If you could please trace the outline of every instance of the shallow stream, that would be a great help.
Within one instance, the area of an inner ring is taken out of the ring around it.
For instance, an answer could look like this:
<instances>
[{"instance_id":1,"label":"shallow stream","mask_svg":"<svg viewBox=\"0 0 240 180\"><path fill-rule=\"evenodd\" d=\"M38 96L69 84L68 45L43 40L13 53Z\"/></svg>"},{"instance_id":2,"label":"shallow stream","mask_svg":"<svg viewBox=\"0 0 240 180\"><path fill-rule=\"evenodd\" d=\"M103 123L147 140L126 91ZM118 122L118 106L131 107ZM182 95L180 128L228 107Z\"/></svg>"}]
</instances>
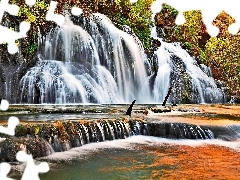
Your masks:
<instances>
[{"instance_id":1,"label":"shallow stream","mask_svg":"<svg viewBox=\"0 0 240 180\"><path fill-rule=\"evenodd\" d=\"M41 158L38 160L50 162L50 171L40 175L41 180L55 179L60 180L102 180L108 179L112 180L117 179L143 180L148 179L233 179L239 179L240 175L240 138L228 141L220 139L195 140L183 139L180 140L138 135L124 139L94 143L71 149L68 151L54 153L47 157ZM200 125L211 126L215 127L217 132L219 127L234 127L233 131L239 136L240 134L240 124L239 120L240 106L208 105L193 105L183 106L186 110L193 106L201 112L179 112L180 107L173 107L172 112L168 113L151 113L146 117L140 112L149 106L140 105L134 107L133 117L140 117L146 120L154 122L185 122ZM102 112L85 114L81 113L45 113L30 115L25 114L18 117L30 121L36 120L47 121L52 120L81 119L85 119L123 116L128 105L115 106L113 107L108 106L101 109L106 109ZM20 178L21 177L12 175L12 177ZM98 109L97 106L93 109ZM89 110L89 107L85 108Z\"/></svg>"}]
</instances>

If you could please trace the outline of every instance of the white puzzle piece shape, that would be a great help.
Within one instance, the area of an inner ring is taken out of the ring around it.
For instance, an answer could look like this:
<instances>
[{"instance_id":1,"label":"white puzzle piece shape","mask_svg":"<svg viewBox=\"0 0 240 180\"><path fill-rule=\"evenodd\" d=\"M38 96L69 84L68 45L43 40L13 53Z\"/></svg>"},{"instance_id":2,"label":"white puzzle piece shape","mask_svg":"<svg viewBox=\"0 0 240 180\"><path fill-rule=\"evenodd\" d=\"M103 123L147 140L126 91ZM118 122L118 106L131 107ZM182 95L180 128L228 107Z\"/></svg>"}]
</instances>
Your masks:
<instances>
[{"instance_id":1,"label":"white puzzle piece shape","mask_svg":"<svg viewBox=\"0 0 240 180\"><path fill-rule=\"evenodd\" d=\"M19 123L19 119L16 117L13 116L9 118L8 121L8 126L6 127L0 126L0 133L2 133L13 136L15 135L15 129L16 127Z\"/></svg>"},{"instance_id":2,"label":"white puzzle piece shape","mask_svg":"<svg viewBox=\"0 0 240 180\"><path fill-rule=\"evenodd\" d=\"M0 166L0 180L15 180L11 178L6 177L8 176L7 175L10 171L11 167L10 164L3 162L5 163L1 163Z\"/></svg>"},{"instance_id":3,"label":"white puzzle piece shape","mask_svg":"<svg viewBox=\"0 0 240 180\"><path fill-rule=\"evenodd\" d=\"M36 165L34 162L33 158L31 154L30 155L26 154L27 153L23 151L19 151L16 156L17 160L21 162L26 162L27 164L22 177L21 180L40 180L39 175L39 173L45 173L49 171L49 167L48 163L44 162L39 163L41 164Z\"/></svg>"},{"instance_id":4,"label":"white puzzle piece shape","mask_svg":"<svg viewBox=\"0 0 240 180\"><path fill-rule=\"evenodd\" d=\"M46 20L49 21L53 21L55 22L60 26L64 24L64 20L65 20L64 16L60 14L55 14L54 12L56 8L58 3L54 1L51 1L49 9L46 16Z\"/></svg>"},{"instance_id":5,"label":"white puzzle piece shape","mask_svg":"<svg viewBox=\"0 0 240 180\"><path fill-rule=\"evenodd\" d=\"M20 25L20 32L17 32L10 29L6 27L0 25L0 44L5 43L9 44L8 45L8 52L11 54L13 54L17 52L18 51L18 47L15 42L18 39L26 37L26 34L27 32L30 28L30 24L27 22L22 21ZM0 21L2 21L2 19L4 12L7 12L11 14L12 15L16 16L19 10L19 7L16 5L12 5L8 3L10 1L8 0L1 0L0 3Z\"/></svg>"},{"instance_id":6,"label":"white puzzle piece shape","mask_svg":"<svg viewBox=\"0 0 240 180\"><path fill-rule=\"evenodd\" d=\"M209 35L213 37L218 35L219 31L217 27L212 24L213 20L223 11L224 11L228 14L233 18L234 18L236 22L234 24L230 25L228 29L230 33L234 35L239 31L240 25L240 13L239 9L240 5L240 1L238 0L231 0L227 1L219 0L183 0L179 1L175 0L158 0L154 1L151 7L153 13L155 14L160 12L162 8L162 4L165 3L178 10L179 12L175 22L177 25L181 25L185 23L185 18L183 14L184 12L194 10L201 10L202 14L203 21L206 26Z\"/></svg>"}]
</instances>

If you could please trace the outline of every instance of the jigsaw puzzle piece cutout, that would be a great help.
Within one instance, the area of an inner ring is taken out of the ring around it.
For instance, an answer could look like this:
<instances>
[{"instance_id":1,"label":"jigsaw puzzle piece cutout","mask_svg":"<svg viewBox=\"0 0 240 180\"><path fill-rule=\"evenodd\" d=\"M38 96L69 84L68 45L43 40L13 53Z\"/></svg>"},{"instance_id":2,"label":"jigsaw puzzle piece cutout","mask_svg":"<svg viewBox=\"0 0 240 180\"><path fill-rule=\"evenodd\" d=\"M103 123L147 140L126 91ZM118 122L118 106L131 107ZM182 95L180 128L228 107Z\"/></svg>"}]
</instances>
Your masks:
<instances>
[{"instance_id":1,"label":"jigsaw puzzle piece cutout","mask_svg":"<svg viewBox=\"0 0 240 180\"><path fill-rule=\"evenodd\" d=\"M48 163L44 162L39 163L41 164L36 165L34 162L33 158L31 154L29 156L26 152L22 151L19 151L16 156L17 160L21 162L26 162L27 164L26 166L21 180L40 180L39 175L39 173L45 173L49 171L49 167Z\"/></svg>"},{"instance_id":2,"label":"jigsaw puzzle piece cutout","mask_svg":"<svg viewBox=\"0 0 240 180\"><path fill-rule=\"evenodd\" d=\"M33 6L36 2L36 0L25 0L26 4L30 6Z\"/></svg>"},{"instance_id":3,"label":"jigsaw puzzle piece cutout","mask_svg":"<svg viewBox=\"0 0 240 180\"><path fill-rule=\"evenodd\" d=\"M19 6L13 4L9 4L9 0L1 0L0 3L0 22L1 22L4 12L8 12L10 14L15 16L17 15L19 10Z\"/></svg>"},{"instance_id":4,"label":"jigsaw puzzle piece cutout","mask_svg":"<svg viewBox=\"0 0 240 180\"><path fill-rule=\"evenodd\" d=\"M20 29L20 32L16 32L6 27L0 25L0 44L5 43L9 44L8 45L8 50L10 54L13 54L17 52L18 50L18 48L16 44L15 45L15 40L26 37L26 34L27 32L30 28L30 24L27 22L23 22L25 21L21 22L19 29ZM2 17L5 11L11 14L16 16L19 10L19 7L16 5L8 4L9 0L1 0L0 5L0 20L2 20Z\"/></svg>"},{"instance_id":5,"label":"jigsaw puzzle piece cutout","mask_svg":"<svg viewBox=\"0 0 240 180\"><path fill-rule=\"evenodd\" d=\"M203 13L202 14L203 21L207 28L209 35L213 37L218 35L219 33L219 29L211 23L213 22L213 21L223 9L224 5L223 1L222 0L219 6L219 1L215 0L210 1L204 0L199 1L185 0L178 1L174 0L157 0L155 1L154 1L151 7L153 13L158 13L160 12L162 8L162 4L165 3L174 8L179 12L176 18L175 24L180 25L185 24L186 20L184 16L184 12L194 10L199 10ZM216 7L215 3L216 4L218 5Z\"/></svg>"},{"instance_id":6,"label":"jigsaw puzzle piece cutout","mask_svg":"<svg viewBox=\"0 0 240 180\"><path fill-rule=\"evenodd\" d=\"M78 16L83 13L82 9L77 7L72 7L71 12L73 15Z\"/></svg>"},{"instance_id":7,"label":"jigsaw puzzle piece cutout","mask_svg":"<svg viewBox=\"0 0 240 180\"><path fill-rule=\"evenodd\" d=\"M19 123L19 119L16 117L13 116L9 118L8 121L8 126L6 127L0 126L0 133L2 133L13 136L15 135L15 129L16 127Z\"/></svg>"},{"instance_id":8,"label":"jigsaw puzzle piece cutout","mask_svg":"<svg viewBox=\"0 0 240 180\"><path fill-rule=\"evenodd\" d=\"M11 167L10 164L4 162L0 164L0 180L14 180L16 179L8 178L7 175L10 171Z\"/></svg>"},{"instance_id":9,"label":"jigsaw puzzle piece cutout","mask_svg":"<svg viewBox=\"0 0 240 180\"><path fill-rule=\"evenodd\" d=\"M197 6L196 1L194 4L193 1L189 0L178 1L174 0L169 0L165 3L167 4L174 8L178 10L179 13L178 14L176 18L175 22L177 25L181 25L185 23L186 21L184 16L184 12L197 8Z\"/></svg>"},{"instance_id":10,"label":"jigsaw puzzle piece cutout","mask_svg":"<svg viewBox=\"0 0 240 180\"><path fill-rule=\"evenodd\" d=\"M6 111L9 107L9 102L6 100L2 99L1 102L0 108L2 111Z\"/></svg>"},{"instance_id":11,"label":"jigsaw puzzle piece cutout","mask_svg":"<svg viewBox=\"0 0 240 180\"><path fill-rule=\"evenodd\" d=\"M240 26L240 13L239 9L240 5L240 1L238 0L230 0L227 4L227 2L223 4L222 3L223 9L224 11L233 18L235 19L235 22L228 27L229 34L230 33L234 35L238 33Z\"/></svg>"},{"instance_id":12,"label":"jigsaw puzzle piece cutout","mask_svg":"<svg viewBox=\"0 0 240 180\"><path fill-rule=\"evenodd\" d=\"M15 40L26 37L27 36L26 34L27 32L30 28L30 23L24 21L20 23L20 28L19 26L20 32L16 32L6 27L2 26L0 26L0 33L1 31L0 38L0 44L3 43L7 42L8 44L8 50L10 54L13 54L17 52L18 51L18 47L15 42Z\"/></svg>"},{"instance_id":13,"label":"jigsaw puzzle piece cutout","mask_svg":"<svg viewBox=\"0 0 240 180\"><path fill-rule=\"evenodd\" d=\"M178 10L178 15L177 15L175 23L178 25L181 25L185 23L186 21L184 16L184 12L196 9L200 8L199 7L199 3L191 0L183 0L179 1L173 0L157 0L153 2L151 6L151 9L153 13L158 13L162 10L162 6L164 3L172 7L177 10Z\"/></svg>"},{"instance_id":14,"label":"jigsaw puzzle piece cutout","mask_svg":"<svg viewBox=\"0 0 240 180\"><path fill-rule=\"evenodd\" d=\"M64 20L65 20L64 16L60 14L55 14L54 12L57 6L58 2L52 1L51 1L49 9L46 16L46 20L49 21L53 21L55 22L60 26L64 24Z\"/></svg>"},{"instance_id":15,"label":"jigsaw puzzle piece cutout","mask_svg":"<svg viewBox=\"0 0 240 180\"><path fill-rule=\"evenodd\" d=\"M218 35L220 31L218 27L217 27L212 24L215 18L223 11L227 13L234 18L238 19L240 18L240 14L236 16L234 11L238 6L234 5L234 1L236 2L238 1L232 0L228 1L218 0L213 0L209 1L205 0L200 4L201 8L203 21L206 26L208 33L211 37L214 37ZM201 2L200 0L199 2ZM234 13L232 13L233 11ZM238 3L239 5L239 2Z\"/></svg>"},{"instance_id":16,"label":"jigsaw puzzle piece cutout","mask_svg":"<svg viewBox=\"0 0 240 180\"><path fill-rule=\"evenodd\" d=\"M202 18L205 25L208 33L211 37L215 37L219 34L220 30L217 28L219 27L217 27L212 24L214 19L216 18L221 11L221 9L222 8L218 7L216 8L215 8L210 11L208 9L204 9L200 10L202 11Z\"/></svg>"}]
</instances>

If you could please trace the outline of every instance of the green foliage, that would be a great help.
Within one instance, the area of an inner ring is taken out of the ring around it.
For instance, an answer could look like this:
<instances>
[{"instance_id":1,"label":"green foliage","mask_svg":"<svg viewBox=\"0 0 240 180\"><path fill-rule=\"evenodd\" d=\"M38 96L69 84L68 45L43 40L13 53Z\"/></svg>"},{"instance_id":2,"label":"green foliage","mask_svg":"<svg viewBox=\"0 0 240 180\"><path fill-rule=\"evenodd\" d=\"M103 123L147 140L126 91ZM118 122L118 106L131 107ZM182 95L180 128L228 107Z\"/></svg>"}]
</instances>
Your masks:
<instances>
[{"instance_id":1,"label":"green foliage","mask_svg":"<svg viewBox=\"0 0 240 180\"><path fill-rule=\"evenodd\" d=\"M186 42L184 44L188 49L192 50L193 48L191 44L192 43Z\"/></svg>"},{"instance_id":2,"label":"green foliage","mask_svg":"<svg viewBox=\"0 0 240 180\"><path fill-rule=\"evenodd\" d=\"M25 2L24 0L17 1L13 0L10 0L10 2L19 6L20 7L18 15L19 16L26 21L30 23L32 24L30 25L36 25L36 26L45 24L46 19L45 21L45 16L49 8L49 1L47 0L37 0L34 6L33 7L29 7Z\"/></svg>"},{"instance_id":3,"label":"green foliage","mask_svg":"<svg viewBox=\"0 0 240 180\"><path fill-rule=\"evenodd\" d=\"M231 92L232 95L240 95L240 86L239 81L240 83L239 65L240 55L238 51L239 51L239 46L238 42L240 41L240 35L238 35L234 37L233 36L228 38L224 37L216 37L212 38L207 42L205 51L207 55L208 59L207 58L206 64L210 66L212 70L213 74L216 79L219 79L227 83L228 88Z\"/></svg>"},{"instance_id":4,"label":"green foliage","mask_svg":"<svg viewBox=\"0 0 240 180\"><path fill-rule=\"evenodd\" d=\"M111 12L105 12L105 8L99 8L101 13L108 15L110 19L120 25L127 25L131 27L143 44L145 48L149 48L150 46L150 28L153 24L152 20L151 19L151 5L153 1L154 0L138 0L135 4L131 4L129 0L114 0L113 2L109 0L110 5L107 7L109 7Z\"/></svg>"},{"instance_id":5,"label":"green foliage","mask_svg":"<svg viewBox=\"0 0 240 180\"><path fill-rule=\"evenodd\" d=\"M36 51L38 47L38 44L36 43L30 44L32 43L28 43L27 46L27 54L29 55L33 55Z\"/></svg>"},{"instance_id":6,"label":"green foliage","mask_svg":"<svg viewBox=\"0 0 240 180\"><path fill-rule=\"evenodd\" d=\"M153 1L154 0L138 0L137 3L134 3L131 8L129 22L130 20L130 27L133 28L134 31L141 41L142 41L145 48L149 48L150 44L150 28L153 24L153 22L151 20L151 16L152 16L150 7Z\"/></svg>"},{"instance_id":7,"label":"green foliage","mask_svg":"<svg viewBox=\"0 0 240 180\"><path fill-rule=\"evenodd\" d=\"M13 20L14 27L17 27L17 24L22 21L26 21L30 23L31 24L31 28L27 33L27 37L19 40L18 44L22 50L22 53L24 57L30 56L36 53L37 48L38 44L37 45L38 33L38 26L42 31L47 31L51 26L50 27L51 22L46 21L45 17L47 12L49 8L50 1L48 0L37 0L34 6L30 7L25 3L25 0L20 0L18 1L14 0L10 0L10 3L15 4L19 6L19 11L16 19Z\"/></svg>"},{"instance_id":8,"label":"green foliage","mask_svg":"<svg viewBox=\"0 0 240 180\"><path fill-rule=\"evenodd\" d=\"M215 25L220 28L220 35L217 37L213 37L209 39L205 47L205 52L207 57L205 62L206 64L207 65L211 67L213 75L215 78L223 81L226 82L227 88L229 92L230 95L235 95L240 96L240 78L239 69L240 55L239 48L240 34L234 35L229 34L227 30L228 26L235 21L229 16L223 12L216 18L215 23Z\"/></svg>"},{"instance_id":9,"label":"green foliage","mask_svg":"<svg viewBox=\"0 0 240 180\"><path fill-rule=\"evenodd\" d=\"M164 37L166 42L180 42L183 47L188 50L189 53L197 58L201 61L203 62L205 57L204 53L199 46L199 41L201 38L201 33L202 35L205 31L205 27L204 29L200 11L193 11L185 12L184 14L186 21L186 23L180 26L179 26L175 24L175 20L178 14L178 11L170 6L166 4L163 4L162 10L159 14L158 12L156 19L157 19L157 25L161 26L163 28L166 35Z\"/></svg>"},{"instance_id":10,"label":"green foliage","mask_svg":"<svg viewBox=\"0 0 240 180\"><path fill-rule=\"evenodd\" d=\"M188 93L185 89L182 93L182 102L183 104L187 104L191 103L191 99L189 93L189 91Z\"/></svg>"},{"instance_id":11,"label":"green foliage","mask_svg":"<svg viewBox=\"0 0 240 180\"><path fill-rule=\"evenodd\" d=\"M124 17L120 12L116 14L116 18L117 18L119 24L124 25L129 25L128 17L127 19L125 16Z\"/></svg>"},{"instance_id":12,"label":"green foliage","mask_svg":"<svg viewBox=\"0 0 240 180\"><path fill-rule=\"evenodd\" d=\"M35 129L35 135L37 135L39 133L40 129L41 128L37 127Z\"/></svg>"},{"instance_id":13,"label":"green foliage","mask_svg":"<svg viewBox=\"0 0 240 180\"><path fill-rule=\"evenodd\" d=\"M180 42L183 47L188 50L189 53L197 58L199 62L210 66L214 78L225 82L228 90L228 95L236 95L240 96L240 55L239 48L240 34L234 36L230 34L227 29L234 21L230 16L223 12L213 21L213 25L217 26L220 30L220 33L218 37L208 37L206 28L202 20L202 16L200 11L193 11L185 12L184 15L186 19L186 23L180 26L175 25L175 21L177 14L177 10L167 5L163 5L163 10L157 14L157 24L163 28L166 35L165 40L169 42ZM200 42L204 42L204 46L200 46ZM205 40L202 38L206 38Z\"/></svg>"}]
</instances>

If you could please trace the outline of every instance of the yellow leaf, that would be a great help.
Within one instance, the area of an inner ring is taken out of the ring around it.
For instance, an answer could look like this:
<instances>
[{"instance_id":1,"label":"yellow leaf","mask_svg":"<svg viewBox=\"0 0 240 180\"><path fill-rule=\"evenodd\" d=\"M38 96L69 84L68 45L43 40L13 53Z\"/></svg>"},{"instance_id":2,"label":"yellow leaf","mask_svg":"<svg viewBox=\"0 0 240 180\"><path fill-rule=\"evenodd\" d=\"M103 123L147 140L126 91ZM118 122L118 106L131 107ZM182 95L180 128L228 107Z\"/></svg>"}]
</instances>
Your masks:
<instances>
[{"instance_id":1,"label":"yellow leaf","mask_svg":"<svg viewBox=\"0 0 240 180\"><path fill-rule=\"evenodd\" d=\"M38 134L40 129L38 128L40 127L36 127L35 130L35 135L37 135Z\"/></svg>"}]
</instances>

